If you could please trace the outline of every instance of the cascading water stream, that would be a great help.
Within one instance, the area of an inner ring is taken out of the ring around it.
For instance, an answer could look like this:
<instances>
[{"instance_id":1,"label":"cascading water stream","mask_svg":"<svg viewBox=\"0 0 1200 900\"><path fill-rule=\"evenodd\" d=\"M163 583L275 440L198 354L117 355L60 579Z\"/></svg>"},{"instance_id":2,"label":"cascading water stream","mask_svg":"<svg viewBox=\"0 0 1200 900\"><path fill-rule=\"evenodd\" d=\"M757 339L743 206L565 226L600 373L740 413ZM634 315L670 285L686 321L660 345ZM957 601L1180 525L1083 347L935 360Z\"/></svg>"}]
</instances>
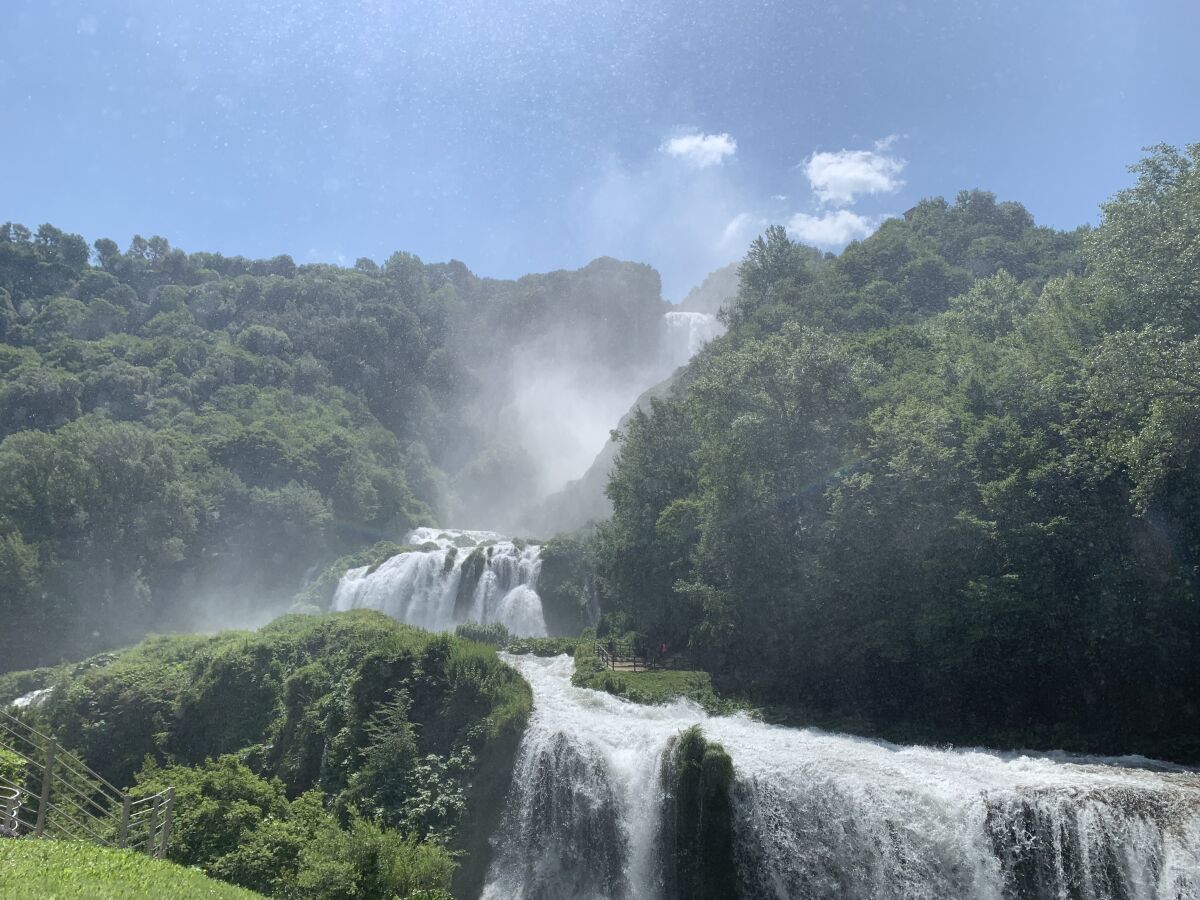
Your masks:
<instances>
[{"instance_id":1,"label":"cascading water stream","mask_svg":"<svg viewBox=\"0 0 1200 900\"><path fill-rule=\"evenodd\" d=\"M671 311L664 314L666 332L664 342L668 365L671 369L684 364L706 344L724 332L724 326L717 317L706 313L687 311Z\"/></svg>"},{"instance_id":2,"label":"cascading water stream","mask_svg":"<svg viewBox=\"0 0 1200 900\"><path fill-rule=\"evenodd\" d=\"M662 861L655 857L665 790L659 774L671 738L696 723L732 756L735 849L740 897L749 898L1061 898L1065 900L1193 900L1200 897L1200 773L1146 760L936 750L762 724L743 716L714 717L688 701L647 707L569 685L574 663L567 656L549 659L509 657L534 688L535 708L519 754L496 855L483 896L488 900L565 900L569 898L650 900L663 896Z\"/></svg>"},{"instance_id":3,"label":"cascading water stream","mask_svg":"<svg viewBox=\"0 0 1200 900\"><path fill-rule=\"evenodd\" d=\"M406 623L434 631L447 631L464 622L504 625L511 633L520 636L545 636L547 632L540 599L536 589L541 566L539 545L519 545L492 532L423 528L412 531L406 542L421 549L395 555L374 569L363 567L347 571L340 581L332 603L335 611L363 608L378 609Z\"/></svg>"}]
</instances>

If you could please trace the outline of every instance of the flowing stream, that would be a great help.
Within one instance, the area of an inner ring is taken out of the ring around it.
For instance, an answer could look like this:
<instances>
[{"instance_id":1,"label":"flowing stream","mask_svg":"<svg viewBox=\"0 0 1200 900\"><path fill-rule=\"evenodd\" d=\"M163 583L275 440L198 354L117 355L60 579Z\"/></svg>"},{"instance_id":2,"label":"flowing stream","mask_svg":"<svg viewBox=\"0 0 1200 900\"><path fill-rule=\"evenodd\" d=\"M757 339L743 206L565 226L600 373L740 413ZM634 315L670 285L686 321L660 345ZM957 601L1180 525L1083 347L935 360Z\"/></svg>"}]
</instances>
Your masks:
<instances>
[{"instance_id":1,"label":"flowing stream","mask_svg":"<svg viewBox=\"0 0 1200 900\"><path fill-rule=\"evenodd\" d=\"M517 636L545 636L547 632L536 581L541 570L540 546L519 544L492 532L443 529L421 527L409 534L407 543L420 549L395 555L372 570L369 566L348 570L340 580L333 602L334 611L362 608L377 609L407 623L430 630L447 631L464 622L500 623Z\"/></svg>"},{"instance_id":2,"label":"flowing stream","mask_svg":"<svg viewBox=\"0 0 1200 900\"><path fill-rule=\"evenodd\" d=\"M1200 897L1200 773L1139 758L1114 759L907 747L810 730L765 725L743 716L715 717L687 701L645 707L570 685L571 658L508 657L534 688L535 708L518 755L513 783L485 892L485 900L661 899L663 881L656 846L665 792L659 775L668 741L689 726L699 724L707 738L721 743L732 757L735 844L740 895L745 898L928 898L1060 898L1064 900L1187 900Z\"/></svg>"},{"instance_id":3,"label":"flowing stream","mask_svg":"<svg viewBox=\"0 0 1200 900\"><path fill-rule=\"evenodd\" d=\"M667 360L671 369L683 365L707 343L720 335L724 332L724 326L717 317L706 313L687 311L671 311L664 314L666 332L664 341Z\"/></svg>"}]
</instances>

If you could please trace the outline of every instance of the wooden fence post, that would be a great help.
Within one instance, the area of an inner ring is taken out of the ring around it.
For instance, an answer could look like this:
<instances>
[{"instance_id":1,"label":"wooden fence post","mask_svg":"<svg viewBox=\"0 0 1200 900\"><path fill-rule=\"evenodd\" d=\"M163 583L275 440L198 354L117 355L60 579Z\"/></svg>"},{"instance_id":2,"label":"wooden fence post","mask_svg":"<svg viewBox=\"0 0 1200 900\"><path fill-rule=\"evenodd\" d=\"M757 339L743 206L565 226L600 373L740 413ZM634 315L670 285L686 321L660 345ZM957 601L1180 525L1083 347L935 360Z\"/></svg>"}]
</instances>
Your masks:
<instances>
[{"instance_id":1,"label":"wooden fence post","mask_svg":"<svg viewBox=\"0 0 1200 900\"><path fill-rule=\"evenodd\" d=\"M125 848L128 843L128 836L131 802L130 796L127 793L122 796L122 809L119 830L119 839L118 844L120 848Z\"/></svg>"},{"instance_id":2,"label":"wooden fence post","mask_svg":"<svg viewBox=\"0 0 1200 900\"><path fill-rule=\"evenodd\" d=\"M46 827L55 755L55 743L51 740L47 745L44 770L35 829L35 837L41 837Z\"/></svg>"},{"instance_id":3,"label":"wooden fence post","mask_svg":"<svg viewBox=\"0 0 1200 900\"><path fill-rule=\"evenodd\" d=\"M166 859L169 847L169 839L172 821L173 805L175 794L174 786L169 786L167 792L166 807L162 829L162 834L159 858Z\"/></svg>"},{"instance_id":4,"label":"wooden fence post","mask_svg":"<svg viewBox=\"0 0 1200 900\"><path fill-rule=\"evenodd\" d=\"M146 848L147 855L156 856L157 833L158 827L158 815L160 800L160 795L155 795L151 802L148 814L148 830Z\"/></svg>"}]
</instances>

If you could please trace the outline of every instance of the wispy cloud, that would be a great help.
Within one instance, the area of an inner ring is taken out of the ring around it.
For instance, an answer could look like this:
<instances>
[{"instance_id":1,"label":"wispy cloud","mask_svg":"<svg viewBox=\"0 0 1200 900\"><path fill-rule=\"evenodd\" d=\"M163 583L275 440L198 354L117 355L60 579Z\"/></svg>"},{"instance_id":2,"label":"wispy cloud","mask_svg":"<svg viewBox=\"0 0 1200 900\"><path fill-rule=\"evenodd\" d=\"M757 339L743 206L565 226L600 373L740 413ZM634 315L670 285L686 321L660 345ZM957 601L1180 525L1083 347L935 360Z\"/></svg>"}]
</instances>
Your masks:
<instances>
[{"instance_id":1,"label":"wispy cloud","mask_svg":"<svg viewBox=\"0 0 1200 900\"><path fill-rule=\"evenodd\" d=\"M664 141L660 149L666 154L681 159L695 168L706 168L722 164L727 157L733 157L736 153L737 141L729 133L709 134L696 132L671 138Z\"/></svg>"},{"instance_id":2,"label":"wispy cloud","mask_svg":"<svg viewBox=\"0 0 1200 900\"><path fill-rule=\"evenodd\" d=\"M787 230L796 240L823 249L832 249L841 247L852 241L864 238L870 235L888 216L870 217L861 215L845 209L840 209L817 215L798 213L793 215L786 225Z\"/></svg>"},{"instance_id":3,"label":"wispy cloud","mask_svg":"<svg viewBox=\"0 0 1200 900\"><path fill-rule=\"evenodd\" d=\"M899 177L907 162L888 153L896 138L892 136L876 143L874 150L842 150L834 152L815 152L804 161L803 168L815 194L822 203L841 206L853 204L858 196L893 193L904 184Z\"/></svg>"}]
</instances>

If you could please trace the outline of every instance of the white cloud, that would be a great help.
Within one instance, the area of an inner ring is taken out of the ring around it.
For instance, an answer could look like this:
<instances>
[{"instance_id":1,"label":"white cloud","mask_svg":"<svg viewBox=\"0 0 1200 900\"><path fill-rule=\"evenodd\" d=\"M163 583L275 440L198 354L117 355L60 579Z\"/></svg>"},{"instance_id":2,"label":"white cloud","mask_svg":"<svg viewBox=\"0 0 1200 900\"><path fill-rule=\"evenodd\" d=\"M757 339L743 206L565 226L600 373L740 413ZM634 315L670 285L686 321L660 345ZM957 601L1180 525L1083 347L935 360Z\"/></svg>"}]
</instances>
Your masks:
<instances>
[{"instance_id":1,"label":"white cloud","mask_svg":"<svg viewBox=\"0 0 1200 900\"><path fill-rule=\"evenodd\" d=\"M887 216L858 212L847 203L821 207L813 201L834 197L849 199L899 188L904 162L889 152L895 139L886 137L871 150L816 153L807 161L811 177L824 194L811 195L805 190L768 194L749 182L744 167L721 164L736 157L737 143L731 135L693 132L666 140L637 164L614 157L603 160L570 195L581 261L592 256L608 255L652 263L663 276L664 297L678 299L710 272L743 256L752 240L770 224L782 221L794 239L833 251L873 233Z\"/></svg>"},{"instance_id":2,"label":"white cloud","mask_svg":"<svg viewBox=\"0 0 1200 900\"><path fill-rule=\"evenodd\" d=\"M854 240L868 237L887 216L877 217L868 217L843 209L827 212L818 216L802 213L794 214L786 226L787 232L801 242L825 249L839 248Z\"/></svg>"},{"instance_id":3,"label":"white cloud","mask_svg":"<svg viewBox=\"0 0 1200 900\"><path fill-rule=\"evenodd\" d=\"M876 150L843 150L835 152L815 152L802 163L804 170L816 195L824 204L847 205L853 203L858 195L891 193L899 189L903 183L899 176L906 164L905 160L885 154L896 138L890 137L876 143Z\"/></svg>"},{"instance_id":4,"label":"white cloud","mask_svg":"<svg viewBox=\"0 0 1200 900\"><path fill-rule=\"evenodd\" d=\"M660 149L667 154L681 159L696 168L706 168L722 164L726 157L734 157L737 147L737 141L728 133L715 134L693 133L668 139L662 145Z\"/></svg>"}]
</instances>

